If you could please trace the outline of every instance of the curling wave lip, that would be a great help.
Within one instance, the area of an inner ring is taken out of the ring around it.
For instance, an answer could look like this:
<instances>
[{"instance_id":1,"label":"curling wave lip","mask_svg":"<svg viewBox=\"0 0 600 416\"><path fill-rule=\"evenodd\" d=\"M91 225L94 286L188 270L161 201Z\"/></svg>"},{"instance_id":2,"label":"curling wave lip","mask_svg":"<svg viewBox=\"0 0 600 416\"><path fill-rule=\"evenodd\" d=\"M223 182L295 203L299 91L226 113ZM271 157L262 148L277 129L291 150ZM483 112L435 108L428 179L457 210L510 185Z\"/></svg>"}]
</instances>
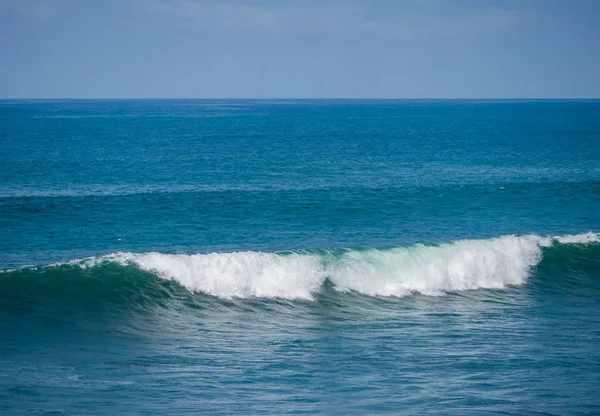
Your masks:
<instances>
[{"instance_id":1,"label":"curling wave lip","mask_svg":"<svg viewBox=\"0 0 600 416\"><path fill-rule=\"evenodd\" d=\"M275 298L313 300L327 278L338 291L351 291L370 296L402 297L415 293L437 296L450 292L479 289L499 289L513 285L521 285L526 281L532 268L541 261L544 248L556 245L589 244L600 242L600 233L591 233L549 237L533 235L516 236L512 235L482 240L463 240L435 245L416 244L411 246L382 249L309 250L283 253L243 252L200 254L122 253L71 261L67 264L84 268L93 267L106 262L124 265L132 265L165 279L176 281L192 292L200 292L222 298Z\"/></svg>"}]
</instances>

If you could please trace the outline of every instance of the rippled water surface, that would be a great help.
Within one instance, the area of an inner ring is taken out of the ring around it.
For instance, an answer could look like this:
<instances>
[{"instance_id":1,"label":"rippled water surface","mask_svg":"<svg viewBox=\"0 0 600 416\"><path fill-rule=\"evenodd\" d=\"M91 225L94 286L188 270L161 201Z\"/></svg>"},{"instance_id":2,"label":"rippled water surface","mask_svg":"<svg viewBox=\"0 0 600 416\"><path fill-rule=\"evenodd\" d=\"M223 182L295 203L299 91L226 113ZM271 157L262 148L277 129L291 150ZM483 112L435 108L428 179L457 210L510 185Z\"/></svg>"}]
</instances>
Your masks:
<instances>
[{"instance_id":1,"label":"rippled water surface","mask_svg":"<svg viewBox=\"0 0 600 416\"><path fill-rule=\"evenodd\" d=\"M136 101L0 101L0 413L13 414L600 414L600 101Z\"/></svg>"}]
</instances>

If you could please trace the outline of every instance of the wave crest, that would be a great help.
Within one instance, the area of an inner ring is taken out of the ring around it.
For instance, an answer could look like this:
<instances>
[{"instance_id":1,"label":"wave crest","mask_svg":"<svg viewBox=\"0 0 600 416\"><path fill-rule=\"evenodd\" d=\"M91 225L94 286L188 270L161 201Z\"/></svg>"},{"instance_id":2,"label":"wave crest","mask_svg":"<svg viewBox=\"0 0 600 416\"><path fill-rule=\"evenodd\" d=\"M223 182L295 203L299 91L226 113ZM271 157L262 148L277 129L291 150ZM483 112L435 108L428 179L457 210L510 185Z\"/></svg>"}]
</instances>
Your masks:
<instances>
[{"instance_id":1,"label":"wave crest","mask_svg":"<svg viewBox=\"0 0 600 416\"><path fill-rule=\"evenodd\" d=\"M156 253L116 255L115 260L121 263L134 263L142 269L156 274L162 278L176 280L190 291L201 292L223 298L245 298L254 297L300 299L312 299L312 294L318 291L326 275L321 265L319 256L294 253L289 255L280 255L273 253L251 252L236 252L188 255L173 255Z\"/></svg>"},{"instance_id":2,"label":"wave crest","mask_svg":"<svg viewBox=\"0 0 600 416\"><path fill-rule=\"evenodd\" d=\"M285 253L241 252L186 255L153 253L119 253L107 256L71 262L81 267L92 267L103 262L114 262L124 265L133 264L162 278L176 281L192 292L200 292L222 298L247 298L256 297L312 300L328 278L337 291L352 291L371 296L405 296L415 293L436 296L451 292L478 289L498 289L513 285L521 285L526 281L532 268L541 261L544 248L565 244L588 244L600 242L600 234L589 233L575 235L544 237L534 235L518 236L505 236L484 240L464 240L437 245L417 245L387 249L308 251Z\"/></svg>"}]
</instances>

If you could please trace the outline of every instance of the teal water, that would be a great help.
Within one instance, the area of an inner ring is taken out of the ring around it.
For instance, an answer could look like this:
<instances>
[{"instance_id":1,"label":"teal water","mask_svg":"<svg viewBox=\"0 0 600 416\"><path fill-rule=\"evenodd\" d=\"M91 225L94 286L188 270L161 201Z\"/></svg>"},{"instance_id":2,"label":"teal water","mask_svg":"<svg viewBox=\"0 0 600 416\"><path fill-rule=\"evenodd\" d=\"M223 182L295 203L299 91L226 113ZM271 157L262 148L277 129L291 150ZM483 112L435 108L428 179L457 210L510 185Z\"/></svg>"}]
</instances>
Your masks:
<instances>
[{"instance_id":1,"label":"teal water","mask_svg":"<svg viewBox=\"0 0 600 416\"><path fill-rule=\"evenodd\" d=\"M246 101L242 100L36 101L0 101L0 413L13 414L600 414L600 101Z\"/></svg>"}]
</instances>

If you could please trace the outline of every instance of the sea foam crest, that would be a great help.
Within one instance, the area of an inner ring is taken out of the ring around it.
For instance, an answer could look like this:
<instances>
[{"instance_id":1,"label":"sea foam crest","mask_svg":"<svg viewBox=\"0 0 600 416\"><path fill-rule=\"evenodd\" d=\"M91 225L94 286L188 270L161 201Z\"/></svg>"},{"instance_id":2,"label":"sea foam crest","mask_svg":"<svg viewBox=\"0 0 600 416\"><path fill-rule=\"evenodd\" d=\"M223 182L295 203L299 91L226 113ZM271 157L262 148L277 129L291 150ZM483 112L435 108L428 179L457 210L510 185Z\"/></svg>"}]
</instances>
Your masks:
<instances>
[{"instance_id":1,"label":"sea foam crest","mask_svg":"<svg viewBox=\"0 0 600 416\"><path fill-rule=\"evenodd\" d=\"M126 254L116 258L121 263L133 262L142 269L154 273L163 278L176 280L191 291L205 293L224 298L244 298L255 297L301 299L312 299L312 294L318 291L326 276L325 271L321 266L319 256L313 255L292 254L284 256L273 253L251 252L236 252L188 255L167 255L158 253L138 254Z\"/></svg>"},{"instance_id":2,"label":"sea foam crest","mask_svg":"<svg viewBox=\"0 0 600 416\"><path fill-rule=\"evenodd\" d=\"M400 297L415 293L438 295L450 292L486 288L503 288L509 285L519 285L525 282L531 269L542 260L542 248L558 244L586 244L600 242L600 233L583 234L551 237L528 236L506 236L484 240L463 240L434 246L417 244L412 246L389 249L348 250L333 252L301 252L284 254L256 252L245 252L181 255L154 253L122 253L76 262L82 267L93 266L99 262L110 261L125 265L133 264L162 278L175 280L191 291L204 293L224 298L248 298L253 297L299 299L311 300L328 278L338 291L352 291L371 296L393 296Z\"/></svg>"}]
</instances>

